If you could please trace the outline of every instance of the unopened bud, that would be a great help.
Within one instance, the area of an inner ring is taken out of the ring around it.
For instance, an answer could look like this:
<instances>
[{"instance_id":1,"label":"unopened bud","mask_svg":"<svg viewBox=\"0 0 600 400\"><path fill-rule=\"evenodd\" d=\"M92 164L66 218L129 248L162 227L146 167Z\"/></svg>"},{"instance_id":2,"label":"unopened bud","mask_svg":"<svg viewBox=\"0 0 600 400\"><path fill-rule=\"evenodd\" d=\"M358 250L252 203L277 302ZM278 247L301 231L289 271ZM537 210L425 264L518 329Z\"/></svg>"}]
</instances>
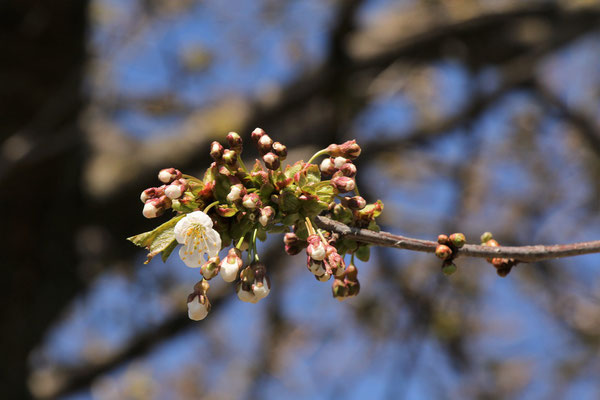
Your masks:
<instances>
[{"instance_id":1,"label":"unopened bud","mask_svg":"<svg viewBox=\"0 0 600 400\"><path fill-rule=\"evenodd\" d=\"M226 138L228 142L231 149L236 151L239 155L242 151L243 141L241 137L238 133L234 132L229 132Z\"/></svg>"},{"instance_id":2,"label":"unopened bud","mask_svg":"<svg viewBox=\"0 0 600 400\"><path fill-rule=\"evenodd\" d=\"M263 129L256 127L251 134L251 138L256 142L258 142L260 138L264 135L265 135L265 131Z\"/></svg>"},{"instance_id":3,"label":"unopened bud","mask_svg":"<svg viewBox=\"0 0 600 400\"><path fill-rule=\"evenodd\" d=\"M206 297L202 295L195 295L192 300L187 302L188 310L188 317L192 320L196 321L203 320L207 316L210 309L210 303ZM199 300L203 297L204 303Z\"/></svg>"},{"instance_id":4,"label":"unopened bud","mask_svg":"<svg viewBox=\"0 0 600 400\"><path fill-rule=\"evenodd\" d=\"M351 264L347 266L346 273L346 280L350 281L351 282L357 282L358 280L358 270L354 264Z\"/></svg>"},{"instance_id":5,"label":"unopened bud","mask_svg":"<svg viewBox=\"0 0 600 400\"><path fill-rule=\"evenodd\" d=\"M182 174L180 171L174 168L167 168L159 171L158 178L160 181L166 184L171 183L173 180L181 178Z\"/></svg>"},{"instance_id":6,"label":"unopened bud","mask_svg":"<svg viewBox=\"0 0 600 400\"><path fill-rule=\"evenodd\" d=\"M250 194L246 194L243 198L242 203L244 207L250 210L254 210L258 207L260 207L261 203L259 196L255 193L248 193Z\"/></svg>"},{"instance_id":7,"label":"unopened bud","mask_svg":"<svg viewBox=\"0 0 600 400\"><path fill-rule=\"evenodd\" d=\"M211 257L207 262L202 265L200 272L204 278L205 280L209 280L216 276L219 272L220 266L219 268L219 264L220 260L218 256L214 256L216 257Z\"/></svg>"},{"instance_id":8,"label":"unopened bud","mask_svg":"<svg viewBox=\"0 0 600 400\"><path fill-rule=\"evenodd\" d=\"M266 167L271 170L275 170L279 168L280 166L280 160L278 156L272 152L269 152L264 155L262 159L265 164Z\"/></svg>"},{"instance_id":9,"label":"unopened bud","mask_svg":"<svg viewBox=\"0 0 600 400\"><path fill-rule=\"evenodd\" d=\"M225 163L230 166L234 166L237 162L237 155L236 151L233 150L225 149L223 153L223 157L222 158Z\"/></svg>"},{"instance_id":10,"label":"unopened bud","mask_svg":"<svg viewBox=\"0 0 600 400\"><path fill-rule=\"evenodd\" d=\"M273 141L268 135L264 134L265 135L262 135L258 141L258 146L259 154L264 155L272 150Z\"/></svg>"},{"instance_id":11,"label":"unopened bud","mask_svg":"<svg viewBox=\"0 0 600 400\"><path fill-rule=\"evenodd\" d=\"M155 198L147 201L143 208L143 216L147 218L154 218L159 216L163 214L165 210L160 199Z\"/></svg>"},{"instance_id":12,"label":"unopened bud","mask_svg":"<svg viewBox=\"0 0 600 400\"><path fill-rule=\"evenodd\" d=\"M241 184L235 184L230 187L230 191L226 197L227 201L231 202L232 203L238 200L244 195L246 194L246 190L244 186Z\"/></svg>"},{"instance_id":13,"label":"unopened bud","mask_svg":"<svg viewBox=\"0 0 600 400\"><path fill-rule=\"evenodd\" d=\"M353 179L345 176L336 176L338 177L334 177L331 181L332 183L340 193L344 193L352 191L355 187L355 183Z\"/></svg>"},{"instance_id":14,"label":"unopened bud","mask_svg":"<svg viewBox=\"0 0 600 400\"><path fill-rule=\"evenodd\" d=\"M177 179L167 186L164 191L166 196L171 199L177 199L181 197L184 193L188 186L186 179Z\"/></svg>"},{"instance_id":15,"label":"unopened bud","mask_svg":"<svg viewBox=\"0 0 600 400\"><path fill-rule=\"evenodd\" d=\"M332 276L328 273L325 273L319 276L316 276L317 280L321 282L325 282L329 280L331 277Z\"/></svg>"},{"instance_id":16,"label":"unopened bud","mask_svg":"<svg viewBox=\"0 0 600 400\"><path fill-rule=\"evenodd\" d=\"M145 189L141 194L140 196L140 200L144 203L145 203L149 200L154 198L159 197L164 194L164 189L163 187L159 188L152 187L152 188Z\"/></svg>"},{"instance_id":17,"label":"unopened bud","mask_svg":"<svg viewBox=\"0 0 600 400\"><path fill-rule=\"evenodd\" d=\"M480 238L481 242L481 243L485 243L493 239L493 236L491 232L486 232L482 234Z\"/></svg>"},{"instance_id":18,"label":"unopened bud","mask_svg":"<svg viewBox=\"0 0 600 400\"><path fill-rule=\"evenodd\" d=\"M333 157L339 157L337 156L345 157L350 159L354 159L358 157L361 152L361 147L357 144L355 140L351 140L344 143L340 145L335 144L331 144L327 149L328 153Z\"/></svg>"},{"instance_id":19,"label":"unopened bud","mask_svg":"<svg viewBox=\"0 0 600 400\"><path fill-rule=\"evenodd\" d=\"M441 235L438 235L437 241L439 244L443 244L445 245L449 244L449 240L448 236L444 234L439 234Z\"/></svg>"},{"instance_id":20,"label":"unopened bud","mask_svg":"<svg viewBox=\"0 0 600 400\"><path fill-rule=\"evenodd\" d=\"M455 264L451 262L444 262L443 266L442 267L442 272L447 276L454 274L457 270L457 268Z\"/></svg>"},{"instance_id":21,"label":"unopened bud","mask_svg":"<svg viewBox=\"0 0 600 400\"><path fill-rule=\"evenodd\" d=\"M273 152L279 157L281 161L285 160L287 156L287 147L281 143L279 142L274 142L272 146Z\"/></svg>"},{"instance_id":22,"label":"unopened bud","mask_svg":"<svg viewBox=\"0 0 600 400\"><path fill-rule=\"evenodd\" d=\"M452 250L446 245L439 244L436 248L435 252L436 256L443 260L447 259L447 258L451 257L452 253Z\"/></svg>"},{"instance_id":23,"label":"unopened bud","mask_svg":"<svg viewBox=\"0 0 600 400\"><path fill-rule=\"evenodd\" d=\"M341 173L345 176L353 178L356 174L357 170L356 166L352 163L348 162L348 163L343 164L341 168L340 169Z\"/></svg>"},{"instance_id":24,"label":"unopened bud","mask_svg":"<svg viewBox=\"0 0 600 400\"><path fill-rule=\"evenodd\" d=\"M324 174L329 175L333 175L336 171L337 170L335 167L334 163L333 158L327 158L323 159L319 167L321 172Z\"/></svg>"},{"instance_id":25,"label":"unopened bud","mask_svg":"<svg viewBox=\"0 0 600 400\"><path fill-rule=\"evenodd\" d=\"M237 277L239 270L242 266L243 262L241 258L241 252L238 248L233 248L229 250L229 251L227 256L221 261L220 266L220 274L225 282L233 282Z\"/></svg>"},{"instance_id":26,"label":"unopened bud","mask_svg":"<svg viewBox=\"0 0 600 400\"><path fill-rule=\"evenodd\" d=\"M222 159L224 152L224 148L219 142L215 141L214 140L211 144L210 149L210 156L216 161L218 161Z\"/></svg>"},{"instance_id":27,"label":"unopened bud","mask_svg":"<svg viewBox=\"0 0 600 400\"><path fill-rule=\"evenodd\" d=\"M343 165L347 163L349 160L344 157L338 157L340 156L333 158L333 163L335 168L337 169L341 169Z\"/></svg>"},{"instance_id":28,"label":"unopened bud","mask_svg":"<svg viewBox=\"0 0 600 400\"><path fill-rule=\"evenodd\" d=\"M363 209L366 205L367 204L365 199L360 196L355 196L351 197L342 197L341 199L342 205L349 208L353 210L359 210Z\"/></svg>"},{"instance_id":29,"label":"unopened bud","mask_svg":"<svg viewBox=\"0 0 600 400\"><path fill-rule=\"evenodd\" d=\"M463 247L466 242L466 239L464 234L460 233L454 233L449 236L450 243L451 241L453 245L459 248Z\"/></svg>"},{"instance_id":30,"label":"unopened bud","mask_svg":"<svg viewBox=\"0 0 600 400\"><path fill-rule=\"evenodd\" d=\"M269 206L267 206L261 209L260 210L260 215L258 219L259 223L264 227L265 227L273 220L275 215L275 211L273 207Z\"/></svg>"}]
</instances>

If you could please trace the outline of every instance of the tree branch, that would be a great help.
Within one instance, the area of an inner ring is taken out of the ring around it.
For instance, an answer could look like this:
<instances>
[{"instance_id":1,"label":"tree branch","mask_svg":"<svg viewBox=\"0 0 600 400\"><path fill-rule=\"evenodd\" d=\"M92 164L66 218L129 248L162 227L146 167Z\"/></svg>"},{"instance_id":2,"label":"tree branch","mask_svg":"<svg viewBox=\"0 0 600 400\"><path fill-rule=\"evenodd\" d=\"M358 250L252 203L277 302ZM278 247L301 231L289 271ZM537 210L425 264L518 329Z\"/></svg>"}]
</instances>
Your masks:
<instances>
[{"instance_id":1,"label":"tree branch","mask_svg":"<svg viewBox=\"0 0 600 400\"><path fill-rule=\"evenodd\" d=\"M492 247L488 246L467 244L458 250L457 256L488 258L511 258L521 262L530 262L595 253L600 253L600 240L595 241L559 245L504 246ZM321 228L332 231L360 242L381 246L398 248L416 251L434 253L438 244L437 242L406 237L385 232L376 232L365 229L354 228L325 217L316 216L316 225Z\"/></svg>"}]
</instances>

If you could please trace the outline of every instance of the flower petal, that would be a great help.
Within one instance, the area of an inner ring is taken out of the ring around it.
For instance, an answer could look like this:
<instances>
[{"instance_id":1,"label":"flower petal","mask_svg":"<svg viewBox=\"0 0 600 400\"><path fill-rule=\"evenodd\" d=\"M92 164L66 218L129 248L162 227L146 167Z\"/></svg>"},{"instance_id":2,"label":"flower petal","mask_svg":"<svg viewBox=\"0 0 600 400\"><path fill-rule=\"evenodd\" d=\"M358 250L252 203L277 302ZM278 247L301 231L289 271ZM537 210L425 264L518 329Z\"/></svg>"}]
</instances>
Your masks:
<instances>
[{"instance_id":1,"label":"flower petal","mask_svg":"<svg viewBox=\"0 0 600 400\"><path fill-rule=\"evenodd\" d=\"M221 248L222 243L221 238L217 231L211 229L207 229L205 233L207 245L207 252L210 258L211 257L217 256Z\"/></svg>"},{"instance_id":2,"label":"flower petal","mask_svg":"<svg viewBox=\"0 0 600 400\"><path fill-rule=\"evenodd\" d=\"M205 254L197 251L188 251L191 249L187 246L182 246L179 251L179 255L182 260L188 267L193 268L197 268L201 267L204 262L204 257L201 257Z\"/></svg>"},{"instance_id":3,"label":"flower petal","mask_svg":"<svg viewBox=\"0 0 600 400\"><path fill-rule=\"evenodd\" d=\"M189 220L192 224L198 224L203 226L206 228L212 228L213 224L212 220L208 215L201 211L195 211L190 213L184 218Z\"/></svg>"},{"instance_id":4,"label":"flower petal","mask_svg":"<svg viewBox=\"0 0 600 400\"><path fill-rule=\"evenodd\" d=\"M186 234L191 225L190 220L185 216L177 222L174 228L175 237L178 243L182 244L185 243Z\"/></svg>"}]
</instances>

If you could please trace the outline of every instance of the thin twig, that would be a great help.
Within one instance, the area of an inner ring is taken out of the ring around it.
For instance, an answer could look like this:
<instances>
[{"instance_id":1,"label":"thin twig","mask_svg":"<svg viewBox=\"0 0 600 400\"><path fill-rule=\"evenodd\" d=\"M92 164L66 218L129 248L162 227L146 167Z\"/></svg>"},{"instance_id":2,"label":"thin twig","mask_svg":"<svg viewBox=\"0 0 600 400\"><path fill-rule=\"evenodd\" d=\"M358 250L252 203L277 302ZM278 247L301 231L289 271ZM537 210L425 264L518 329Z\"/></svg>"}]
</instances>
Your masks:
<instances>
[{"instance_id":1,"label":"thin twig","mask_svg":"<svg viewBox=\"0 0 600 400\"><path fill-rule=\"evenodd\" d=\"M457 256L488 258L511 258L521 262L532 262L557 258L574 256L593 253L600 253L600 240L595 241L559 245L504 246L493 247L478 245L467 244L458 250ZM381 246L398 248L416 251L434 253L438 243L433 241L424 240L406 237L385 232L376 232L365 229L354 228L328 218L319 216L316 220L316 225L323 229L332 231L360 242Z\"/></svg>"}]
</instances>

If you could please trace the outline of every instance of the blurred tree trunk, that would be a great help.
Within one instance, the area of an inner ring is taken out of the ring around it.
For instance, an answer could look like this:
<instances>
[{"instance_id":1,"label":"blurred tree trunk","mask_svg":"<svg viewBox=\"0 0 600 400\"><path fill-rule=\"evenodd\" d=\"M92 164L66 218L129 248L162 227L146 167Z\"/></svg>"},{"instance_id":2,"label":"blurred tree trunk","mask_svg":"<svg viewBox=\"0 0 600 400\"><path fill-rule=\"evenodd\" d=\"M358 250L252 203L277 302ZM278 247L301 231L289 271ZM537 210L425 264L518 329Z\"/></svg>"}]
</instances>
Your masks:
<instances>
[{"instance_id":1,"label":"blurred tree trunk","mask_svg":"<svg viewBox=\"0 0 600 400\"><path fill-rule=\"evenodd\" d=\"M2 187L1 206L4 226L17 228L2 232L0 309L2 360L0 371L0 392L5 399L30 398L26 383L31 350L38 344L50 325L81 286L77 272L76 227L81 224L82 195L80 175L86 147L77 122L85 104L82 88L83 69L86 59L87 1L53 0L15 0L0 3L0 114L0 180Z\"/></svg>"}]
</instances>

